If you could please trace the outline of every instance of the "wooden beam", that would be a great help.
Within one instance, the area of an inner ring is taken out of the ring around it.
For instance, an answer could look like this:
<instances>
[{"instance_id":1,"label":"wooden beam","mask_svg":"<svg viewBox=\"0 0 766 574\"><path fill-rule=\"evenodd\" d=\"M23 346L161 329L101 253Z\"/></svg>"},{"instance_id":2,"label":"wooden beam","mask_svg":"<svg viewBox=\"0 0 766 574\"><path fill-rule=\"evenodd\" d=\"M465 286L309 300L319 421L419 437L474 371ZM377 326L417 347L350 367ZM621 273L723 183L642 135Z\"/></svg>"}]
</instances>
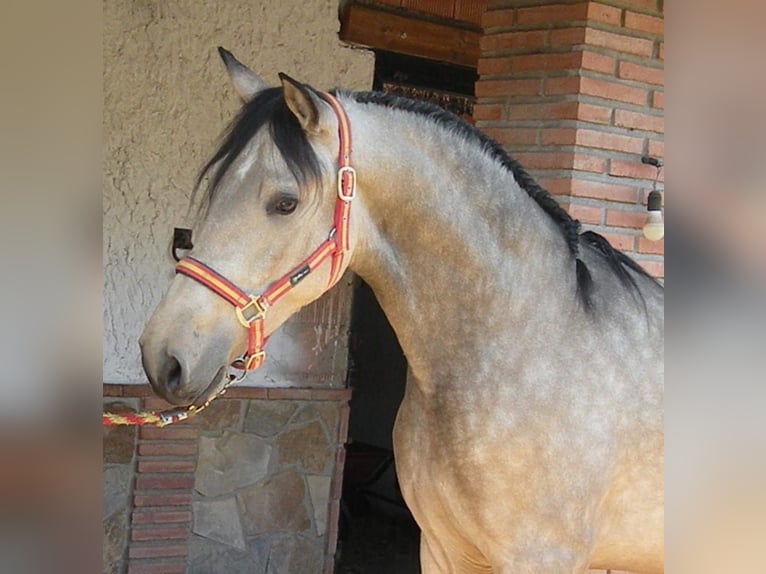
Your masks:
<instances>
[{"instance_id":1,"label":"wooden beam","mask_svg":"<svg viewBox=\"0 0 766 574\"><path fill-rule=\"evenodd\" d=\"M475 68L478 62L480 32L455 26L428 21L359 4L350 4L344 12L339 36L342 41L353 45L388 51Z\"/></svg>"}]
</instances>

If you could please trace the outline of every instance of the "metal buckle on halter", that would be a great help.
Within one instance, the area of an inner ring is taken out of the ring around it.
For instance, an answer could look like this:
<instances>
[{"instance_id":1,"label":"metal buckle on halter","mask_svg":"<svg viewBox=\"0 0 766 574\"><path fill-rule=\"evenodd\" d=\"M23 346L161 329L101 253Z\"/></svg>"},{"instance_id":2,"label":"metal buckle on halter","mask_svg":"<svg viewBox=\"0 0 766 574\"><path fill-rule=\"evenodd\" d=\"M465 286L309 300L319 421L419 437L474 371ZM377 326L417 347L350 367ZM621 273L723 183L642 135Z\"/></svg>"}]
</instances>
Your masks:
<instances>
[{"instance_id":1,"label":"metal buckle on halter","mask_svg":"<svg viewBox=\"0 0 766 574\"><path fill-rule=\"evenodd\" d=\"M239 375L229 374L230 380L221 392L221 395L229 385L238 383L244 379L248 372L255 369L253 365L256 363L262 363L265 359L266 354L264 350L259 350L250 355L247 355L235 360L230 366L230 369L242 372Z\"/></svg>"},{"instance_id":2,"label":"metal buckle on halter","mask_svg":"<svg viewBox=\"0 0 766 574\"><path fill-rule=\"evenodd\" d=\"M251 297L247 304L242 307L235 307L235 312L238 320L245 328L249 328L251 326L252 322L259 318L264 316L267 309L265 302L260 301L259 298ZM254 314L250 317L245 317L244 312L250 310L250 306L254 309L252 311Z\"/></svg>"},{"instance_id":3,"label":"metal buckle on halter","mask_svg":"<svg viewBox=\"0 0 766 574\"><path fill-rule=\"evenodd\" d=\"M344 166L339 168L338 173L338 179L337 183L338 189L338 195L339 199L345 202L348 202L354 199L356 195L356 173L353 167L349 166ZM344 176L348 177L350 181L350 185L344 185ZM346 192L350 189L349 193Z\"/></svg>"},{"instance_id":4,"label":"metal buckle on halter","mask_svg":"<svg viewBox=\"0 0 766 574\"><path fill-rule=\"evenodd\" d=\"M248 356L244 363L245 371L254 370L253 365L264 360L266 354L264 350L260 350Z\"/></svg>"}]
</instances>

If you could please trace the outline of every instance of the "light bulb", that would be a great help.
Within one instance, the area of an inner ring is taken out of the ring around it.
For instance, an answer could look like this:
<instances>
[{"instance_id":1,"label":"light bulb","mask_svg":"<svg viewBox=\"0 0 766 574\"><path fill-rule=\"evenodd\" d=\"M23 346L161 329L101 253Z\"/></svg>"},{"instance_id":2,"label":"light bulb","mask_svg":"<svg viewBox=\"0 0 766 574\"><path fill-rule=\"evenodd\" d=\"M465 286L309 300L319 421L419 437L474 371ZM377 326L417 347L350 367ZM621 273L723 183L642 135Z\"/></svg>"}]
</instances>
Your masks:
<instances>
[{"instance_id":1,"label":"light bulb","mask_svg":"<svg viewBox=\"0 0 766 574\"><path fill-rule=\"evenodd\" d=\"M651 241L658 241L664 237L664 224L662 214L662 198L660 192L654 189L648 194L647 203L648 214L647 219L642 231L644 236Z\"/></svg>"},{"instance_id":2,"label":"light bulb","mask_svg":"<svg viewBox=\"0 0 766 574\"><path fill-rule=\"evenodd\" d=\"M662 214L662 212L658 210L653 210L648 212L647 219L642 231L644 236L651 241L658 241L664 237L664 224Z\"/></svg>"}]
</instances>

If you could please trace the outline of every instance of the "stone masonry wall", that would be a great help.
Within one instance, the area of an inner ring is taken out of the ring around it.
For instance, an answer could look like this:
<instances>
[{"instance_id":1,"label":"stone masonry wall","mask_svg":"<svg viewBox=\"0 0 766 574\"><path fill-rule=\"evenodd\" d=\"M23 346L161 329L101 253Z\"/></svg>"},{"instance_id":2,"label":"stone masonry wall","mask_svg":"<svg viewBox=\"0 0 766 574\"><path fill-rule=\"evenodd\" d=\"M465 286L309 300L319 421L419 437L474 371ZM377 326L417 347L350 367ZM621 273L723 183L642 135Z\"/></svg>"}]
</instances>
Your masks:
<instances>
[{"instance_id":1,"label":"stone masonry wall","mask_svg":"<svg viewBox=\"0 0 766 574\"><path fill-rule=\"evenodd\" d=\"M551 1L531 0L490 0L482 21L484 32L478 69L480 79L476 85L477 103L473 112L477 126L500 143L542 182L584 226L604 234L614 246L630 254L653 276L664 278L664 242L648 241L640 232L646 218L646 199L657 173L654 167L640 163L642 155L664 158L664 4L662 0ZM664 170L659 177L659 190L664 180Z\"/></svg>"},{"instance_id":2,"label":"stone masonry wall","mask_svg":"<svg viewBox=\"0 0 766 574\"><path fill-rule=\"evenodd\" d=\"M136 574L211 573L313 574L333 571L337 535L342 472L348 428L348 399L351 391L318 389L268 389L234 388L193 419L169 427L115 428L105 429L104 572ZM106 409L162 409L168 406L152 395L148 388L129 385L106 385Z\"/></svg>"}]
</instances>

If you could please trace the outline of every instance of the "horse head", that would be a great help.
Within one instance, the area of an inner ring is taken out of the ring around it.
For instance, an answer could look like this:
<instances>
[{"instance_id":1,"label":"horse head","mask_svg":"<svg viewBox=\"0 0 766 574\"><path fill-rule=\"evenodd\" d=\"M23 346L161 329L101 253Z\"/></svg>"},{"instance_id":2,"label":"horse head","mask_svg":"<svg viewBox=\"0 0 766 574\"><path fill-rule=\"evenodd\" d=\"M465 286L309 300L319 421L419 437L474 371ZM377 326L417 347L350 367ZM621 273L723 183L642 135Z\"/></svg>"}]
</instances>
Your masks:
<instances>
[{"instance_id":1,"label":"horse head","mask_svg":"<svg viewBox=\"0 0 766 574\"><path fill-rule=\"evenodd\" d=\"M333 96L317 92L281 73L279 87L268 87L263 80L223 49L219 49L232 82L245 103L221 146L203 170L199 180L209 179L193 250L178 264L176 277L149 320L139 341L144 369L155 392L173 404L201 404L217 395L230 380L229 369L232 364L249 369L261 364L264 340L297 310L321 296L342 275L353 249L348 218L355 187L354 169L343 165L343 149L351 144L344 140L345 113Z\"/></svg>"}]
</instances>

